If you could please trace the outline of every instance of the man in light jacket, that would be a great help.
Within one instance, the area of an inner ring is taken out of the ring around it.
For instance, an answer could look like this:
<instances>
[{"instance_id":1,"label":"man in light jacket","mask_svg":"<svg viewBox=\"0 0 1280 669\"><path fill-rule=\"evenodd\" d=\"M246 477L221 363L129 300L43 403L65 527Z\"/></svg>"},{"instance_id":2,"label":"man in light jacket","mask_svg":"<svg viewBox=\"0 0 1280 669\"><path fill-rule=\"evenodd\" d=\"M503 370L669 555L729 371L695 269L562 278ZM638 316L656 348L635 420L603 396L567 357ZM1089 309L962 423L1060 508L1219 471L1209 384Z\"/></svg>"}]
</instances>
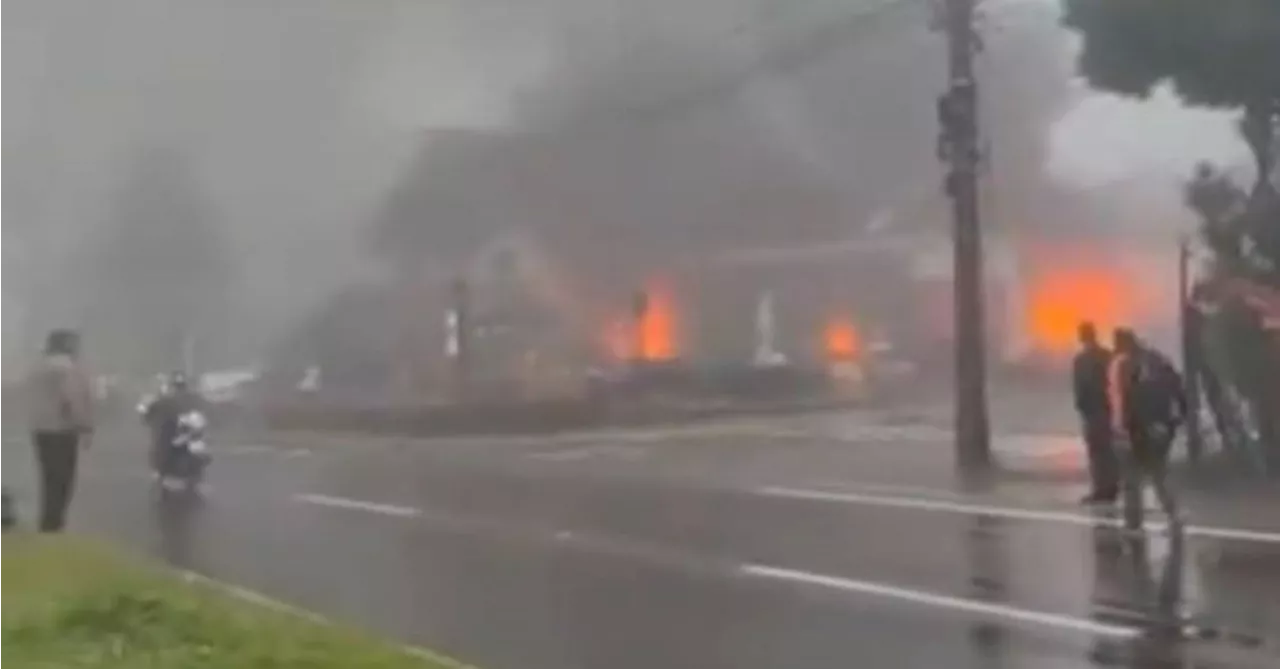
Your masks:
<instances>
[{"instance_id":1,"label":"man in light jacket","mask_svg":"<svg viewBox=\"0 0 1280 669\"><path fill-rule=\"evenodd\" d=\"M88 446L92 433L92 391L90 378L81 365L79 359L80 342L78 334L69 330L54 330L47 338L44 356L31 373L28 380L28 419L36 452L40 477L41 505L39 527L42 532L57 532L63 529L67 511L74 489L79 448Z\"/></svg>"}]
</instances>

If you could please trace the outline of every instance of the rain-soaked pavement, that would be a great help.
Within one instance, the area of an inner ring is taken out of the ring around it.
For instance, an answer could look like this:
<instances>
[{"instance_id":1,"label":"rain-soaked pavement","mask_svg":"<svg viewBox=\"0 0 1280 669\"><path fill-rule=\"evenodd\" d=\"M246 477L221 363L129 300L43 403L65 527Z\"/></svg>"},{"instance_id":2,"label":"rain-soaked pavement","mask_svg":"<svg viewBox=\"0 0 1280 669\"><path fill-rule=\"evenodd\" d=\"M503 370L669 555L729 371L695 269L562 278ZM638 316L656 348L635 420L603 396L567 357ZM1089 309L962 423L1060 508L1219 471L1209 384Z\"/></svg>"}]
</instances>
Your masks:
<instances>
[{"instance_id":1,"label":"rain-soaked pavement","mask_svg":"<svg viewBox=\"0 0 1280 669\"><path fill-rule=\"evenodd\" d=\"M141 449L125 439L103 439L88 458L72 525L158 554L173 563L493 669L843 667L1280 667L1280 515L1276 509L1197 512L1183 537L1157 527L1144 537L1122 538L1107 515L1092 516L1070 503L1080 493L1078 449L1069 435L1006 435L997 450L1015 473L980 484L954 480L944 437L931 429L830 417L737 422L712 426L530 438L439 440L425 443L297 438L281 448L234 440L219 444L208 497L201 505L159 504L146 482ZM6 444L6 478L30 498L25 444Z\"/></svg>"}]
</instances>

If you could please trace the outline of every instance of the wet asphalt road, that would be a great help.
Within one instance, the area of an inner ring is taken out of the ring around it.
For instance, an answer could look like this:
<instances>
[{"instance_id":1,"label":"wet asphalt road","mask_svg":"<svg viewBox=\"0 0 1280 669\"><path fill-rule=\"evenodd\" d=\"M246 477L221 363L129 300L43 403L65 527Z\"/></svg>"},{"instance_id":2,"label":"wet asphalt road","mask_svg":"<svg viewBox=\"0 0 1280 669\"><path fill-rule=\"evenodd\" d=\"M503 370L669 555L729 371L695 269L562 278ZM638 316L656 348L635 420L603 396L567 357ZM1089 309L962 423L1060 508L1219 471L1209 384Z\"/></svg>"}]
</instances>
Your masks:
<instances>
[{"instance_id":1,"label":"wet asphalt road","mask_svg":"<svg viewBox=\"0 0 1280 669\"><path fill-rule=\"evenodd\" d=\"M345 442L275 447L238 441L218 444L210 494L202 505L158 504L142 470L143 452L126 438L103 439L87 460L72 525L156 553L169 561L490 669L842 667L1260 667L1280 664L1280 532L1280 517L1195 517L1184 541L1161 531L1129 540L1069 504L1079 493L1079 455L1068 435L1009 436L1000 443L1004 459L1029 473L979 485L954 479L944 441L930 431L831 419L740 421L721 426L523 439L458 439L415 444ZM25 447L6 444L6 479L30 500Z\"/></svg>"}]
</instances>

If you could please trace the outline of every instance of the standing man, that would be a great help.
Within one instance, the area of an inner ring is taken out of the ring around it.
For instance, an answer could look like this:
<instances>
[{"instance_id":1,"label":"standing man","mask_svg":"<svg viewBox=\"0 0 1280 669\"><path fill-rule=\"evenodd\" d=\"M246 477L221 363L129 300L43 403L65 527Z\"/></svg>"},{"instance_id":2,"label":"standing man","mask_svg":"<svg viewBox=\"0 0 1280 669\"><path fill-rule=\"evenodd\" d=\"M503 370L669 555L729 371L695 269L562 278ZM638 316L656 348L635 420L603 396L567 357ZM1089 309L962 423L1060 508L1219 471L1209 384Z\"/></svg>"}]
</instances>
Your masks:
<instances>
[{"instance_id":1,"label":"standing man","mask_svg":"<svg viewBox=\"0 0 1280 669\"><path fill-rule=\"evenodd\" d=\"M1141 530L1143 521L1143 483L1148 479L1171 525L1178 526L1182 521L1176 499L1168 482L1167 465L1176 432L1186 414L1187 404L1180 375L1169 359L1151 347L1144 345L1132 331L1124 328L1115 331L1115 353L1108 368L1108 387L1113 429L1123 443L1124 506L1125 528L1132 531Z\"/></svg>"},{"instance_id":2,"label":"standing man","mask_svg":"<svg viewBox=\"0 0 1280 669\"><path fill-rule=\"evenodd\" d=\"M1119 477L1117 456L1114 449L1112 435L1112 424L1107 393L1107 373L1112 354L1099 343L1094 323L1084 322L1079 325L1078 334L1081 347L1073 362L1073 386L1075 407L1081 419L1083 435L1087 448L1091 479L1091 491L1081 500L1083 504L1111 504L1116 501L1119 491Z\"/></svg>"},{"instance_id":3,"label":"standing man","mask_svg":"<svg viewBox=\"0 0 1280 669\"><path fill-rule=\"evenodd\" d=\"M41 501L39 528L41 532L57 532L63 529L67 510L74 490L78 450L88 446L92 432L92 391L90 379L81 366L79 359L80 343L78 334L70 330L55 330L48 335L43 358L30 375L28 381L28 417L36 454L40 477Z\"/></svg>"}]
</instances>

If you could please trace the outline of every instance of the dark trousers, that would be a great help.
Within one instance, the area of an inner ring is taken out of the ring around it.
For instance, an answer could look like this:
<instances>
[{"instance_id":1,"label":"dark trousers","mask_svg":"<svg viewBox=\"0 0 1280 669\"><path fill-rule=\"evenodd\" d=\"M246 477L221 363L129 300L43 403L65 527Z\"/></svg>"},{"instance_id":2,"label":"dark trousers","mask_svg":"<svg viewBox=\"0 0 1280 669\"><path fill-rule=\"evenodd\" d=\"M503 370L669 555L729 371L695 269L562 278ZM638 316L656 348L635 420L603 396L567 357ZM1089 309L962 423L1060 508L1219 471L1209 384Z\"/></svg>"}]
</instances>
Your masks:
<instances>
[{"instance_id":1,"label":"dark trousers","mask_svg":"<svg viewBox=\"0 0 1280 669\"><path fill-rule=\"evenodd\" d=\"M1119 463L1113 440L1113 433L1109 421L1105 418L1100 419L1085 419L1083 427L1084 437L1087 448L1092 487L1092 496L1113 501L1118 496L1120 485Z\"/></svg>"},{"instance_id":2,"label":"dark trousers","mask_svg":"<svg viewBox=\"0 0 1280 669\"><path fill-rule=\"evenodd\" d=\"M1154 435L1148 429L1135 429L1129 430L1128 447L1124 449L1124 523L1126 528L1132 530L1142 529L1145 516L1143 498L1144 483L1149 482L1162 508L1172 523L1179 523L1179 505L1168 479L1168 459L1174 434Z\"/></svg>"},{"instance_id":3,"label":"dark trousers","mask_svg":"<svg viewBox=\"0 0 1280 669\"><path fill-rule=\"evenodd\" d=\"M41 501L39 529L45 532L56 532L62 530L65 524L66 513L73 495L79 451L79 434L75 432L36 432L33 436L40 475Z\"/></svg>"}]
</instances>

